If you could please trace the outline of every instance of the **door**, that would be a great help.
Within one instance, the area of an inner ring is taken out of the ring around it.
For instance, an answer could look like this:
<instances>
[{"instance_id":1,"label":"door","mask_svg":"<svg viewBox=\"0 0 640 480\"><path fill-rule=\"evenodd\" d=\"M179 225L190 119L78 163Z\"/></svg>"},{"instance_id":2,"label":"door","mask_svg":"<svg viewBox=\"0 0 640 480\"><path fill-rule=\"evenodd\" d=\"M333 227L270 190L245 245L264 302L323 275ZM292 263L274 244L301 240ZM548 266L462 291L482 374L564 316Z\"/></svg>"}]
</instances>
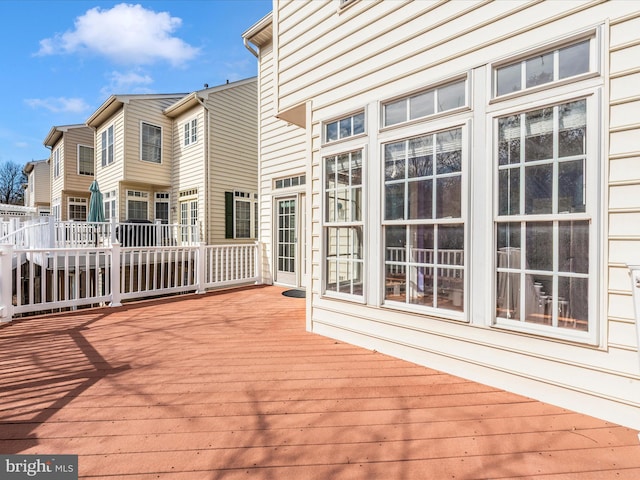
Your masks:
<instances>
[{"instance_id":1,"label":"door","mask_svg":"<svg viewBox=\"0 0 640 480\"><path fill-rule=\"evenodd\" d=\"M276 203L276 276L275 281L279 283L294 286L298 285L298 218L298 204L297 197L277 198Z\"/></svg>"}]
</instances>

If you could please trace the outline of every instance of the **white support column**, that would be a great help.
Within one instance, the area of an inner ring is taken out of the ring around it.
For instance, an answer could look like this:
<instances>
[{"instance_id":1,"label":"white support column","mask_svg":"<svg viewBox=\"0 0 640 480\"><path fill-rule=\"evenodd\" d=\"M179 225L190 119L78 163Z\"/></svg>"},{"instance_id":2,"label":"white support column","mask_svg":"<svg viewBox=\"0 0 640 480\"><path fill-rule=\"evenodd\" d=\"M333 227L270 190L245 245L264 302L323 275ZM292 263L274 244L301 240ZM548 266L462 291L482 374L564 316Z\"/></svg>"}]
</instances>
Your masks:
<instances>
[{"instance_id":1,"label":"white support column","mask_svg":"<svg viewBox=\"0 0 640 480\"><path fill-rule=\"evenodd\" d=\"M12 320L13 312L12 296L13 292L12 285L12 269L13 247L12 245L0 245L0 323L10 322ZM18 264L16 268L20 268Z\"/></svg>"},{"instance_id":2,"label":"white support column","mask_svg":"<svg viewBox=\"0 0 640 480\"><path fill-rule=\"evenodd\" d=\"M120 282L121 274L121 248L119 242L115 241L112 245L111 250L112 255L111 258L111 295L112 297L110 305L112 307L118 307L122 305L121 300L121 286Z\"/></svg>"},{"instance_id":3,"label":"white support column","mask_svg":"<svg viewBox=\"0 0 640 480\"><path fill-rule=\"evenodd\" d=\"M202 294L206 293L206 260L206 244L203 242L199 242L198 247L196 261L196 288L197 286L196 293L198 294Z\"/></svg>"}]
</instances>

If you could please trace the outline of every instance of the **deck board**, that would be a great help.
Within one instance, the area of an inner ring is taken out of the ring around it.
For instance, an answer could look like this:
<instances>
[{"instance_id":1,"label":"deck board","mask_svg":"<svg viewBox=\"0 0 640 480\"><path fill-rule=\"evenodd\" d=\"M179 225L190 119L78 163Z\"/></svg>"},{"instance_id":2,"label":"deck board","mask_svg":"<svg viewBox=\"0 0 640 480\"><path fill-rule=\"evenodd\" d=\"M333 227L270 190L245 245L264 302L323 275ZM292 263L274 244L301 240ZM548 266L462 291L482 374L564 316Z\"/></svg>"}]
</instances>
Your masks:
<instances>
[{"instance_id":1,"label":"deck board","mask_svg":"<svg viewBox=\"0 0 640 480\"><path fill-rule=\"evenodd\" d=\"M541 478L548 479L640 479L640 445L636 431L304 331L304 300L282 296L280 287L255 287L127 304L118 308L95 309L19 320L0 328L0 453L79 454L80 478L148 480L160 478L170 480L258 478L267 479Z\"/></svg>"}]
</instances>

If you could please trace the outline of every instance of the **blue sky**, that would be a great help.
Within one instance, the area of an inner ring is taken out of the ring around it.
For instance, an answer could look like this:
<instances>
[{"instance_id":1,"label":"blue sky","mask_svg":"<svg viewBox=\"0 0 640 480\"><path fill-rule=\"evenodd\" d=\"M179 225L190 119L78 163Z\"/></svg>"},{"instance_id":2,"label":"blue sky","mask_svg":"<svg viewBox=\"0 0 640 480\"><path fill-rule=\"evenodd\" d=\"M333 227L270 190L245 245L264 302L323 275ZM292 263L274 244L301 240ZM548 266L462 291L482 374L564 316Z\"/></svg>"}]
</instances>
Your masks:
<instances>
[{"instance_id":1,"label":"blue sky","mask_svg":"<svg viewBox=\"0 0 640 480\"><path fill-rule=\"evenodd\" d=\"M205 83L212 86L253 76L257 74L257 61L243 45L241 34L272 10L272 0L196 0L124 2L72 0L0 0L0 16L3 20L3 27L0 31L0 89L3 98L0 109L0 163L10 161L22 165L29 161L47 158L50 152L42 144L52 126L82 123L112 94L193 92L202 88Z\"/></svg>"}]
</instances>

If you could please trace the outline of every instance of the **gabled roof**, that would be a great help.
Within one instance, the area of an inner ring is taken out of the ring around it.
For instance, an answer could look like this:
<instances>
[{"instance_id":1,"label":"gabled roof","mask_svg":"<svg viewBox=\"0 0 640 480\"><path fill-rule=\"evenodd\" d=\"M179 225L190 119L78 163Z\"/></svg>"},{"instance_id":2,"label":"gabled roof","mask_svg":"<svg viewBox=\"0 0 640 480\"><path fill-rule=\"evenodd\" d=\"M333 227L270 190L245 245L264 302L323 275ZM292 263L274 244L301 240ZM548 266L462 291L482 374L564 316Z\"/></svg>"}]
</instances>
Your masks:
<instances>
[{"instance_id":1,"label":"gabled roof","mask_svg":"<svg viewBox=\"0 0 640 480\"><path fill-rule=\"evenodd\" d=\"M48 162L47 158L42 160L34 160L26 163L26 164L23 169L23 172L26 174L30 173L35 167L38 164L42 163L46 163Z\"/></svg>"},{"instance_id":2,"label":"gabled roof","mask_svg":"<svg viewBox=\"0 0 640 480\"><path fill-rule=\"evenodd\" d=\"M73 124L71 125L53 126L49 132L43 143L47 147L53 147L62 137L64 133L70 130L80 128L84 128L88 127L84 124Z\"/></svg>"},{"instance_id":3,"label":"gabled roof","mask_svg":"<svg viewBox=\"0 0 640 480\"><path fill-rule=\"evenodd\" d=\"M218 86L205 88L191 93L185 96L164 110L163 113L170 118L174 118L196 106L201 105L201 101L206 100L208 96L219 92L257 81L257 77L252 77L245 79L227 83Z\"/></svg>"},{"instance_id":4,"label":"gabled roof","mask_svg":"<svg viewBox=\"0 0 640 480\"><path fill-rule=\"evenodd\" d=\"M186 93L176 93L174 94L136 94L114 95L110 96L89 118L86 123L87 126L95 128L102 124L125 104L129 103L133 99L137 99L141 100L150 99L174 98L178 99L184 97Z\"/></svg>"}]
</instances>

